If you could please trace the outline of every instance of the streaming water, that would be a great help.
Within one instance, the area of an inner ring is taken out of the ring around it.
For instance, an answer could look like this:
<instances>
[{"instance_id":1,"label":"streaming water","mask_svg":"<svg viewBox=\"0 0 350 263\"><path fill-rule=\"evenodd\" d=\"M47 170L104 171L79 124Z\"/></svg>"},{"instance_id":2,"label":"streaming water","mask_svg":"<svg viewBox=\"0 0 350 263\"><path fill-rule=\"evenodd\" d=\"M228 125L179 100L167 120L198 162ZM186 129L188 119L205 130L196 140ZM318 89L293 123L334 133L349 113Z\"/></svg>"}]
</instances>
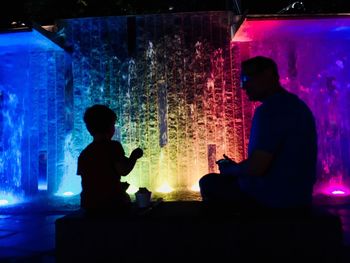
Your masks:
<instances>
[{"instance_id":1,"label":"streaming water","mask_svg":"<svg viewBox=\"0 0 350 263\"><path fill-rule=\"evenodd\" d=\"M318 161L318 181L314 192L330 192L338 189L349 193L350 179L349 173L350 163L349 155L350 115L349 107L350 91L350 59L349 54L350 40L348 36L350 29L350 18L334 18L270 20L249 20L245 22L237 33L233 42L240 50L243 57L262 55L271 57L278 63L282 85L292 92L296 94L306 102L313 112L316 119L319 152Z\"/></svg>"},{"instance_id":2,"label":"streaming water","mask_svg":"<svg viewBox=\"0 0 350 263\"><path fill-rule=\"evenodd\" d=\"M22 35L0 36L0 55L3 62L0 66L0 191L7 193L24 192L31 195L41 189L51 194L79 194L81 190L80 179L76 174L77 157L81 151L91 140L83 121L83 114L86 108L96 103L102 103L111 107L118 116L114 138L121 142L127 154L137 147L144 148L144 156L125 180L131 184L130 188L147 187L153 192L198 190L198 180L204 174L217 171L215 160L221 158L224 153L239 161L246 157L251 119L256 105L249 102L240 88L240 63L242 59L261 54L274 58L279 65L282 84L289 90L299 95L311 108L316 118L319 137L319 189L349 185L350 78L349 49L349 20L345 18L245 21L231 42L230 34L233 17L229 12L193 13L139 16L130 19L135 19L135 27L131 29L126 17L87 18L62 20L59 25L61 35L72 48L73 52L69 54L54 46L49 40L37 35ZM28 45L23 45L28 39L32 39Z\"/></svg>"}]
</instances>

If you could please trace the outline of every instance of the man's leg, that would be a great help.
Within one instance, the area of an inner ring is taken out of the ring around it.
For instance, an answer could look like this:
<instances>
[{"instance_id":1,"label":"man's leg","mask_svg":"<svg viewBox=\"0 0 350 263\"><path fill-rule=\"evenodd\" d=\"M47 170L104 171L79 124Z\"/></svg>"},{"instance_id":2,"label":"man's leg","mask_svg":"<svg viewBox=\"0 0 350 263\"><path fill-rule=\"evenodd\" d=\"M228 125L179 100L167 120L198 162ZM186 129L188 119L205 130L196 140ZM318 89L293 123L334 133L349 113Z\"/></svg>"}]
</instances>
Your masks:
<instances>
[{"instance_id":1,"label":"man's leg","mask_svg":"<svg viewBox=\"0 0 350 263\"><path fill-rule=\"evenodd\" d=\"M199 181L200 190L203 201L216 202L238 202L240 198L240 194L239 185L236 178L233 176L222 175L214 173L204 175Z\"/></svg>"}]
</instances>

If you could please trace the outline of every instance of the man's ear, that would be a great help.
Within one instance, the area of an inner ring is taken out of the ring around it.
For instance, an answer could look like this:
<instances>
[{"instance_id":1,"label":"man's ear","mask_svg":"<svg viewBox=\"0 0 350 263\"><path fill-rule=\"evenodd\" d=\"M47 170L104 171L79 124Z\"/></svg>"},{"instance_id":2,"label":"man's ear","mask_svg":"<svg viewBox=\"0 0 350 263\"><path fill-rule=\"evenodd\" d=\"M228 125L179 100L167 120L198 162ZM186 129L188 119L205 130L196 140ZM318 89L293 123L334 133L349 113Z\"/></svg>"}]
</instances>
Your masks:
<instances>
[{"instance_id":1,"label":"man's ear","mask_svg":"<svg viewBox=\"0 0 350 263\"><path fill-rule=\"evenodd\" d=\"M264 74L266 78L273 80L276 82L280 81L279 80L279 77L277 76L276 75L273 69L268 68L264 70Z\"/></svg>"}]
</instances>

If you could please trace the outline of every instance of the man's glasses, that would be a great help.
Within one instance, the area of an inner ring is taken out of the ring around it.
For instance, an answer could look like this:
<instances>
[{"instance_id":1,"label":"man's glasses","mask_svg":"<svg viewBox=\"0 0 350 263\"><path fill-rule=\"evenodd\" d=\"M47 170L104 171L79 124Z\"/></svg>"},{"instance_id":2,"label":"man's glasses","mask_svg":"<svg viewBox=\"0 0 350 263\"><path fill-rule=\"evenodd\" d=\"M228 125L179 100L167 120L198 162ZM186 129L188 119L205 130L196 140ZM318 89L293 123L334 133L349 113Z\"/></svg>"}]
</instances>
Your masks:
<instances>
[{"instance_id":1,"label":"man's glasses","mask_svg":"<svg viewBox=\"0 0 350 263\"><path fill-rule=\"evenodd\" d=\"M242 88L243 86L252 78L244 74L241 74L240 79L240 84Z\"/></svg>"}]
</instances>

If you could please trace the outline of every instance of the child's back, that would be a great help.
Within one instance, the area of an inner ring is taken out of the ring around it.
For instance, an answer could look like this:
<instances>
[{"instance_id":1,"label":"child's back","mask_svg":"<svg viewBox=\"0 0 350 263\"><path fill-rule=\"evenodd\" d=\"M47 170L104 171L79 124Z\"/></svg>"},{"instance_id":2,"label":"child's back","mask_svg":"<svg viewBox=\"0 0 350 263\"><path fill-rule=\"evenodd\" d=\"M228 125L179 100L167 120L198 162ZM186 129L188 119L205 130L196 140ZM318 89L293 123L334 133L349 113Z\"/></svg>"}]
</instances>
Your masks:
<instances>
[{"instance_id":1,"label":"child's back","mask_svg":"<svg viewBox=\"0 0 350 263\"><path fill-rule=\"evenodd\" d=\"M120 142L111 140L114 133L114 127L116 116L114 112L104 105L94 105L85 112L84 118L87 128L94 139L81 153L78 159L78 165L77 174L81 176L82 180L81 207L89 211L107 211L105 212L124 210L130 205L130 198L126 191L128 184L120 182L121 176L126 176L133 168L138 158L142 157L143 151L138 148L133 151L129 158L125 156L125 152Z\"/></svg>"},{"instance_id":2,"label":"child's back","mask_svg":"<svg viewBox=\"0 0 350 263\"><path fill-rule=\"evenodd\" d=\"M116 141L104 140L105 141L93 142L86 147L79 156L78 163L78 174L82 176L82 182L81 207L88 209L95 209L105 207L111 207L121 202L125 203L128 199L124 191L123 193L120 180L121 175L117 173L113 165L113 160L120 160L125 159L124 151L120 143Z\"/></svg>"}]
</instances>

